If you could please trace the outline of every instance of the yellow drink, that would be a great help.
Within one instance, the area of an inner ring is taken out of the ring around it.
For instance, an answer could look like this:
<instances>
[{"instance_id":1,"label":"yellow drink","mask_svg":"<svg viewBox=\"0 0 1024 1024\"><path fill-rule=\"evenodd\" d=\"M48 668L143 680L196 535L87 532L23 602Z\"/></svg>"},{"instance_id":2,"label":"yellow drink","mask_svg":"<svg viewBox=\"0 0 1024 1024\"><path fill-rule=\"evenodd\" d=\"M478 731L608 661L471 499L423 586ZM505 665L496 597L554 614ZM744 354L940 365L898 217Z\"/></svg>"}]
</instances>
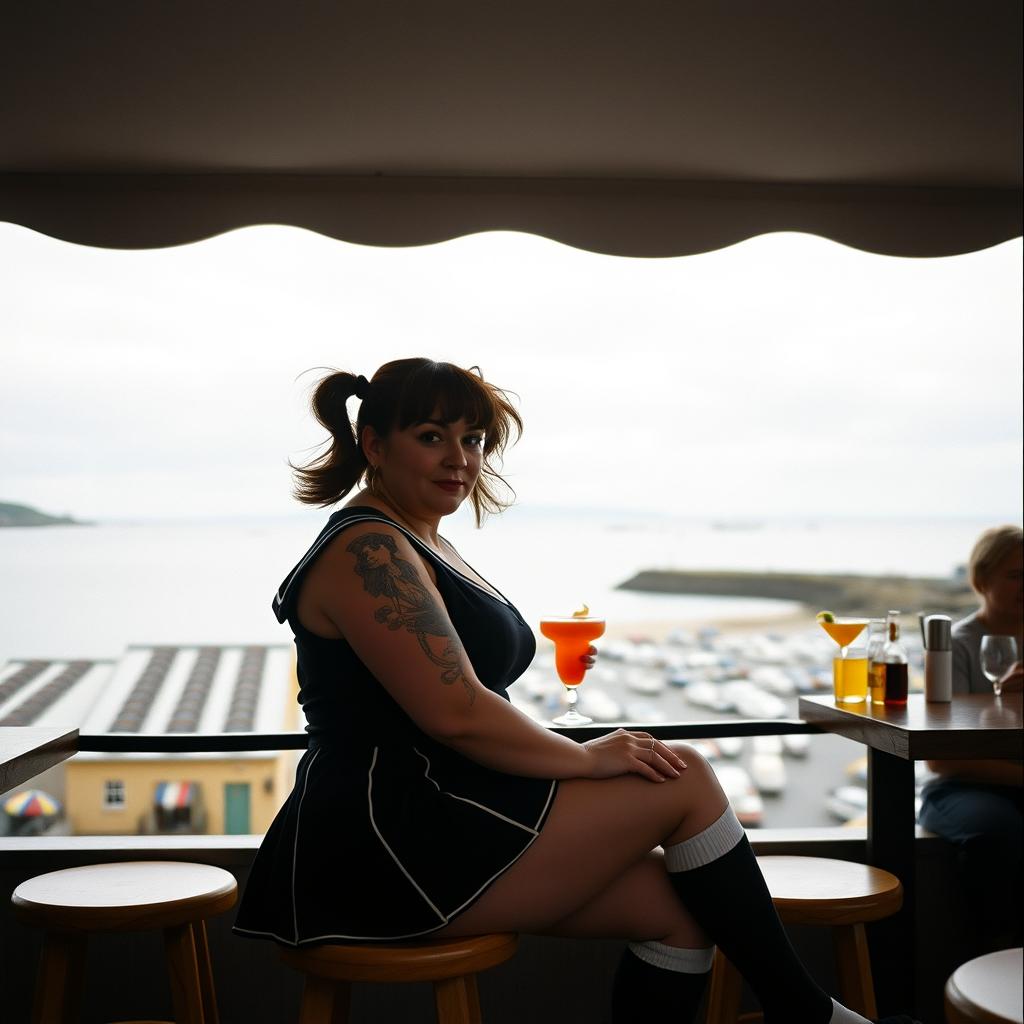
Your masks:
<instances>
[{"instance_id":1,"label":"yellow drink","mask_svg":"<svg viewBox=\"0 0 1024 1024\"><path fill-rule=\"evenodd\" d=\"M868 685L868 663L866 657L853 657L844 659L838 656L833 659L834 695L836 703L862 703L867 699Z\"/></svg>"},{"instance_id":2,"label":"yellow drink","mask_svg":"<svg viewBox=\"0 0 1024 1024\"><path fill-rule=\"evenodd\" d=\"M819 622L821 626L836 643L842 648L847 647L868 625L868 619L848 619L838 619L832 622Z\"/></svg>"}]
</instances>

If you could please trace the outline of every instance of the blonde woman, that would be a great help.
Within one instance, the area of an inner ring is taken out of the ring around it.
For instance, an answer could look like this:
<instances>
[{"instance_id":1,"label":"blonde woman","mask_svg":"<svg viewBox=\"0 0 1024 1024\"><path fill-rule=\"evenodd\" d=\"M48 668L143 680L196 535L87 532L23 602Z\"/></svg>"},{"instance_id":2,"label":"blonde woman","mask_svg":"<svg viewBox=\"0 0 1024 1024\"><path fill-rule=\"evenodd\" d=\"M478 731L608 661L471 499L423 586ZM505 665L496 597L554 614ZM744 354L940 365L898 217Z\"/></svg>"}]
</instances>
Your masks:
<instances>
[{"instance_id":1,"label":"blonde woman","mask_svg":"<svg viewBox=\"0 0 1024 1024\"><path fill-rule=\"evenodd\" d=\"M971 916L970 953L975 954L1021 944L1022 821L1024 817L1024 774L1020 761L996 759L961 761L930 761L927 766L938 776L925 786L920 814L920 824L956 845ZM984 634L1013 635L1021 651L1024 625L1024 532L1019 526L1009 525L987 529L976 541L968 565L969 580L981 603L978 610L953 625L953 696L993 692L993 686L980 668L980 645ZM1024 674L1019 660L1003 677L1003 692L1021 691Z\"/></svg>"}]
</instances>

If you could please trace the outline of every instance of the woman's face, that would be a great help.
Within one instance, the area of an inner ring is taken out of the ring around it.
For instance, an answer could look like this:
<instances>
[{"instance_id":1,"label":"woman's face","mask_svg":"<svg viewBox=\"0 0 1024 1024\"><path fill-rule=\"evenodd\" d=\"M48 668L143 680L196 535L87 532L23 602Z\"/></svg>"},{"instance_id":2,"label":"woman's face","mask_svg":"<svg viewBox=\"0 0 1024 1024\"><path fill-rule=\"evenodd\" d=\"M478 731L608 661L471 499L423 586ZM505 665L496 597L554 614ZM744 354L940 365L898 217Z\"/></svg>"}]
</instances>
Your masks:
<instances>
[{"instance_id":1,"label":"woman's face","mask_svg":"<svg viewBox=\"0 0 1024 1024\"><path fill-rule=\"evenodd\" d=\"M1024 612L1024 546L1018 545L1013 551L994 567L984 580L978 582L978 589L985 600L987 607L998 614L1007 615L1015 614L1019 616Z\"/></svg>"},{"instance_id":2,"label":"woman's face","mask_svg":"<svg viewBox=\"0 0 1024 1024\"><path fill-rule=\"evenodd\" d=\"M448 424L432 419L391 433L383 440L369 428L364 432L364 450L371 465L376 466L385 493L400 506L403 512L425 519L434 519L455 512L472 491L481 472L485 433L462 419Z\"/></svg>"}]
</instances>

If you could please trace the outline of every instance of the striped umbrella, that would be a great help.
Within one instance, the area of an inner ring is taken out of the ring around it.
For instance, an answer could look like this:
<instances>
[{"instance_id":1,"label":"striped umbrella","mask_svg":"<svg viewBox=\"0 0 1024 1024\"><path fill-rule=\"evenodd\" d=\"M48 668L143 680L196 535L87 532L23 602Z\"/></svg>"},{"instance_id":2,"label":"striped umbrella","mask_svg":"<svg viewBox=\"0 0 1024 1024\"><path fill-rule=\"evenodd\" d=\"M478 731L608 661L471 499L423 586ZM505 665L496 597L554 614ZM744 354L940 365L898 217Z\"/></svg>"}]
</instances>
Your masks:
<instances>
[{"instance_id":1,"label":"striped umbrella","mask_svg":"<svg viewBox=\"0 0 1024 1024\"><path fill-rule=\"evenodd\" d=\"M29 818L43 816L51 817L57 814L60 808L58 801L53 797L41 790L32 789L20 792L9 798L3 803L3 809L9 816L17 818Z\"/></svg>"}]
</instances>

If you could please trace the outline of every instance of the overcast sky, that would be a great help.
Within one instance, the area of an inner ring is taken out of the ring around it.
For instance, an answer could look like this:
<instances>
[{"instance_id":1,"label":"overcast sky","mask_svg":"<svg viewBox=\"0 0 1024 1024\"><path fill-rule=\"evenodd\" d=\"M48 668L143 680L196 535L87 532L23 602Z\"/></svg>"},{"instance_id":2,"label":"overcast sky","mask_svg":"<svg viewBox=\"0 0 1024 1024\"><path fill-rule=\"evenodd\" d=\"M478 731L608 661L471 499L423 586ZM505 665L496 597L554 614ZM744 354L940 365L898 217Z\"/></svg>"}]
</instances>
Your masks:
<instances>
[{"instance_id":1,"label":"overcast sky","mask_svg":"<svg viewBox=\"0 0 1024 1024\"><path fill-rule=\"evenodd\" d=\"M0 223L0 499L98 519L285 514L294 510L287 461L322 439L306 408L313 367L338 367L369 375L385 360L418 354L481 367L488 379L517 393L527 432L505 461L522 505L647 509L661 513L721 517L864 515L963 516L1020 521L1022 480L1021 239L966 257L913 260L873 256L813 236L766 235L711 254L660 260L616 258L582 252L533 236L494 232L415 249L366 249L284 226L248 228L196 244L153 251L111 251L74 246Z\"/></svg>"}]
</instances>

